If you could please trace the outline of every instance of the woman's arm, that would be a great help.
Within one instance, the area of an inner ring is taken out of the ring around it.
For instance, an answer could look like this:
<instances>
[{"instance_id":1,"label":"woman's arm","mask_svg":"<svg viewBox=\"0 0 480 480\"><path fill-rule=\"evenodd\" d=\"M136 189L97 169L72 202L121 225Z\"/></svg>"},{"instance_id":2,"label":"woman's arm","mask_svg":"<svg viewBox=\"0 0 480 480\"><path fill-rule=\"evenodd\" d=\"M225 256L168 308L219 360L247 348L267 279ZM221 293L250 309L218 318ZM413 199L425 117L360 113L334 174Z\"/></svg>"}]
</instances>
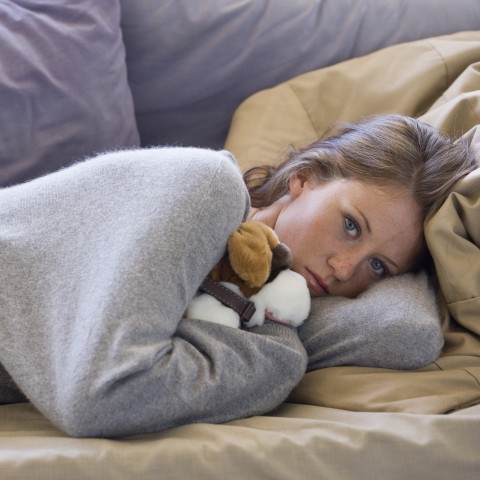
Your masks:
<instances>
[{"instance_id":1,"label":"woman's arm","mask_svg":"<svg viewBox=\"0 0 480 480\"><path fill-rule=\"evenodd\" d=\"M161 341L149 342L136 338L120 348L106 345L99 356L113 356L114 362L88 362L90 368L75 382L63 382L69 390L63 392L62 403L52 419L65 431L76 436L95 436L106 437L153 432L189 423L204 422L218 423L264 413L279 405L303 376L306 366L306 356L295 329L269 322L252 333L208 322L183 320L172 338Z\"/></svg>"}]
</instances>

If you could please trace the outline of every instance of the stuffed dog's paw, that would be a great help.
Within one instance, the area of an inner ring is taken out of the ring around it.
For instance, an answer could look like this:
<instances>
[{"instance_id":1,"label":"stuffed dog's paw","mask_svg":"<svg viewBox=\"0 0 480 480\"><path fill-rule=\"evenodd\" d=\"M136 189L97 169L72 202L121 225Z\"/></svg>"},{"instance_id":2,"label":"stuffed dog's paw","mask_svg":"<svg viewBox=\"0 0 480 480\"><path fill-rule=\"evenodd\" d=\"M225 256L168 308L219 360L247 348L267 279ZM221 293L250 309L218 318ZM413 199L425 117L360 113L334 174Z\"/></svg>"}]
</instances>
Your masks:
<instances>
[{"instance_id":1,"label":"stuffed dog's paw","mask_svg":"<svg viewBox=\"0 0 480 480\"><path fill-rule=\"evenodd\" d=\"M244 324L249 327L263 324L265 318L296 327L302 324L307 318L309 314L311 306L311 300L310 295L306 281L303 276L291 270L284 270L278 274L275 280L264 285L261 290L249 299L255 304L256 311L248 323Z\"/></svg>"}]
</instances>

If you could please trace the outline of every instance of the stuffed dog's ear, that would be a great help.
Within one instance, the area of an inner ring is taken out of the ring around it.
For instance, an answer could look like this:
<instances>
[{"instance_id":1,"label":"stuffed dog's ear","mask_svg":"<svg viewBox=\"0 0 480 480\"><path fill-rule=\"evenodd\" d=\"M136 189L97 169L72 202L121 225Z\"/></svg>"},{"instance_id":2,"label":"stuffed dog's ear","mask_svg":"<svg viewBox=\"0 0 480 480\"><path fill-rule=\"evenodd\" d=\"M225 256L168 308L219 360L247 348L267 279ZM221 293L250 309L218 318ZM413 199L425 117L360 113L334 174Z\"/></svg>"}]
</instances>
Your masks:
<instances>
[{"instance_id":1,"label":"stuffed dog's ear","mask_svg":"<svg viewBox=\"0 0 480 480\"><path fill-rule=\"evenodd\" d=\"M267 281L271 272L273 254L272 251L279 243L278 237L272 229L261 222L251 221L247 221L242 223L239 229L232 234L228 242L228 252L230 264L237 275L249 286L254 288L258 288L264 285Z\"/></svg>"},{"instance_id":2,"label":"stuffed dog's ear","mask_svg":"<svg viewBox=\"0 0 480 480\"><path fill-rule=\"evenodd\" d=\"M282 243L278 243L272 250L272 257L271 272L267 282L273 281L280 272L287 269L291 269L293 266L293 257L290 249L287 245Z\"/></svg>"}]
</instances>

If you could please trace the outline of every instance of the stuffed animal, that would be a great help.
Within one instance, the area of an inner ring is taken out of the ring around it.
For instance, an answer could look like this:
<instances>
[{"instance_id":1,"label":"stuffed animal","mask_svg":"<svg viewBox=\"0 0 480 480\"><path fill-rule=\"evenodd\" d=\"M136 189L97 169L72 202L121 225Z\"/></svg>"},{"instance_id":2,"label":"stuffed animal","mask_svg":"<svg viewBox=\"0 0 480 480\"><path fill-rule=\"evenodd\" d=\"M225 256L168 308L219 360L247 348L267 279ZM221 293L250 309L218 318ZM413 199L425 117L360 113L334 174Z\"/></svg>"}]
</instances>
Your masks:
<instances>
[{"instance_id":1,"label":"stuffed animal","mask_svg":"<svg viewBox=\"0 0 480 480\"><path fill-rule=\"evenodd\" d=\"M210 285L215 286L215 293L207 288L199 291L189 304L186 314L186 318L205 320L237 328L241 326L250 327L263 324L265 318L297 327L307 318L310 310L310 295L304 278L291 270L292 258L289 248L280 242L276 234L271 228L260 222L246 221L229 238L225 255L209 274ZM223 296L231 296L231 291L238 297L248 301L254 311L250 318L242 323L239 314Z\"/></svg>"}]
</instances>

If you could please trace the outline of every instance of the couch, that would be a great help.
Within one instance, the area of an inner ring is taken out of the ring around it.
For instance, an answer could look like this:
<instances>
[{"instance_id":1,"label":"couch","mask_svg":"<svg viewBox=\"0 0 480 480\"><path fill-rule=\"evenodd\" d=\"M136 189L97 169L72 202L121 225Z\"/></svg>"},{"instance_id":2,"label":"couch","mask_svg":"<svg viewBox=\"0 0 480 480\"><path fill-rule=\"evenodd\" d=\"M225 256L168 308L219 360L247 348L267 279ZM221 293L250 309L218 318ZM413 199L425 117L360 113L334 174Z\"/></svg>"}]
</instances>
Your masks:
<instances>
[{"instance_id":1,"label":"couch","mask_svg":"<svg viewBox=\"0 0 480 480\"><path fill-rule=\"evenodd\" d=\"M480 5L478 0L235 0L42 0L15 0L0 3L0 186L6 187L52 172L102 151L154 145L179 145L231 150L243 170L261 161L275 163L290 144L300 145L324 134L335 121L355 121L367 115L392 112L414 115L456 137L463 137L480 156ZM438 302L445 342L440 358L420 370L404 371L345 365L309 371L284 404L268 414L217 425L193 424L154 434L118 439L76 439L61 433L28 402L0 405L0 478L6 479L257 478L294 479L324 478L347 479L477 479L480 468L478 445L480 438L480 222L480 174L478 169L459 183L443 206L425 227L438 278Z\"/></svg>"}]
</instances>

